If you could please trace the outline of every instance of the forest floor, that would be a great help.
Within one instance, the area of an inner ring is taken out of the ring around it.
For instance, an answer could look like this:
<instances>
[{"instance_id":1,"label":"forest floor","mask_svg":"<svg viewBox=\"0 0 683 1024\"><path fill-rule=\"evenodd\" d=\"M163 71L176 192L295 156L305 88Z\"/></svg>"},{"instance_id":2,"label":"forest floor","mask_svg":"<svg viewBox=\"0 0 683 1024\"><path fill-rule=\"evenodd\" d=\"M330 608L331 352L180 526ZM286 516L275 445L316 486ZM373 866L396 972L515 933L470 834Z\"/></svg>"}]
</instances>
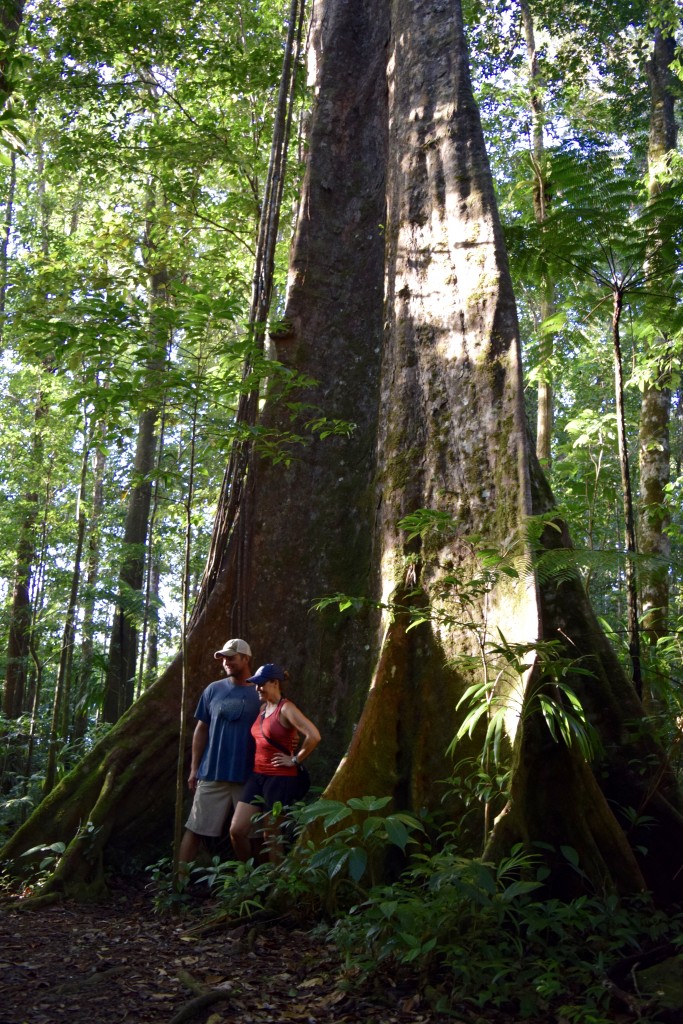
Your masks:
<instances>
[{"instance_id":1,"label":"forest floor","mask_svg":"<svg viewBox=\"0 0 683 1024\"><path fill-rule=\"evenodd\" d=\"M518 1024L517 1018L496 1012L475 1012L472 1007L452 1006L446 1016L432 1011L410 979L403 981L388 971L379 971L370 984L346 967L338 949L315 932L249 924L205 926L218 911L212 900L197 898L181 917L157 912L152 893L140 886L114 881L108 901L90 905L62 902L33 906L17 897L7 896L0 901L0 1024L239 1024L471 1024ZM625 1024L650 1020L683 1021L678 1015L649 1018L636 1014L616 1014L613 1021ZM541 1023L569 1024L565 1019L552 1014Z\"/></svg>"},{"instance_id":2,"label":"forest floor","mask_svg":"<svg viewBox=\"0 0 683 1024\"><path fill-rule=\"evenodd\" d=\"M209 900L202 903L191 918L157 914L150 893L127 885L116 885L109 900L95 906L63 902L23 909L19 898L6 898L0 907L0 1024L180 1024L185 1021L197 1024L273 1024L433 1024L483 1021L504 1024L503 1018L432 1014L414 990L402 989L394 979L384 978L369 990L355 983L336 948L313 934L271 927L261 930L250 927L214 929L205 934L197 933L197 925L215 910Z\"/></svg>"}]
</instances>

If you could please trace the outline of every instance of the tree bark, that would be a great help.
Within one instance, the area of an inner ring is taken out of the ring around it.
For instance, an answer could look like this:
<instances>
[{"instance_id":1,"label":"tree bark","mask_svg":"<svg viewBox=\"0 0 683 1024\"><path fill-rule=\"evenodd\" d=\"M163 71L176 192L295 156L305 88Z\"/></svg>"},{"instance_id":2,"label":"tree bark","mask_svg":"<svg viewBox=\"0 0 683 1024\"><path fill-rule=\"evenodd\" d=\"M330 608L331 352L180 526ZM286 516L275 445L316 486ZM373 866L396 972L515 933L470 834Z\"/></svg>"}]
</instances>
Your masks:
<instances>
[{"instance_id":1,"label":"tree bark","mask_svg":"<svg viewBox=\"0 0 683 1024\"><path fill-rule=\"evenodd\" d=\"M364 608L358 616L311 612L315 599L337 593L373 597L378 589L372 566L372 524L376 500L373 481L383 323L382 303L385 243L386 65L389 24L386 6L353 2L315 5L312 19L310 61L315 78L316 99L309 140L310 149L291 260L285 320L289 330L272 338L277 359L286 366L303 372L317 382L298 396L308 406L293 425L288 410L276 401L266 405L261 421L267 429L308 433L311 441L292 450L289 466L257 460L252 475L253 510L249 524L250 558L247 634L258 661L279 660L289 668L294 682L293 697L324 729L326 742L316 751L315 765L322 778L329 778L339 762L360 713L377 648L373 611ZM305 422L315 416L319 409L330 419L356 424L351 436L321 438L306 432ZM232 628L226 614L226 636Z\"/></svg>"},{"instance_id":2,"label":"tree bark","mask_svg":"<svg viewBox=\"0 0 683 1024\"><path fill-rule=\"evenodd\" d=\"M166 396L164 396L161 410L158 442L156 446L155 474L156 478L150 490L150 509L148 523L148 539L145 570L146 582L139 657L135 695L137 699L149 681L156 676L158 665L158 634L159 616L158 605L160 574L159 560L155 548L155 531L161 492L161 468L166 440Z\"/></svg>"},{"instance_id":3,"label":"tree bark","mask_svg":"<svg viewBox=\"0 0 683 1024\"><path fill-rule=\"evenodd\" d=\"M554 842L558 851L561 845L573 846L596 871L591 880L599 888L633 892L633 861L622 845L625 837L642 873L642 884L650 888L662 903L680 900L683 889L681 847L683 821L680 790L668 759L644 719L642 704L598 623L580 577L563 573L560 579L542 563L567 565L565 550L572 548L565 524L555 519L546 526L540 539L541 565L539 592L542 629L540 641L554 640L577 667L590 670L589 676L570 671L566 680L576 693L599 740L590 769L607 805L597 798L592 782L586 790L587 802L574 798L588 782L570 786L570 774L581 779L580 769L550 742L548 731L538 721L538 709L530 706L539 681L527 693L520 731L516 737L511 802L494 829L486 854L494 860L503 855L516 843ZM554 500L538 463L531 457L532 500L534 515L547 517L554 509ZM618 825L623 841L610 878L605 872L605 861L595 851L612 848L619 838L614 826ZM583 890L584 882L574 873L569 891ZM598 829L592 836L585 831L589 818ZM574 846L580 834L585 835L584 843ZM544 752L553 751L548 761Z\"/></svg>"},{"instance_id":4,"label":"tree bark","mask_svg":"<svg viewBox=\"0 0 683 1024\"><path fill-rule=\"evenodd\" d=\"M478 111L473 99L462 26L457 12L447 18L439 4L399 1L392 5L392 36L388 66L389 132L385 331L380 390L380 418L377 457L377 526L375 553L383 600L433 608L432 622L409 630L409 615L386 617L381 653L363 715L347 757L329 788L332 795L345 799L373 780L401 806L436 808L443 798L443 754L457 728L455 707L465 688L479 677L467 666L499 631L531 643L539 631L534 587L503 577L486 597L473 593L469 583L482 572L472 537L483 547L506 549L509 556L523 556L525 545L520 528L531 511L516 313ZM447 513L456 528L416 544L398 524L403 517L424 508ZM444 575L458 581L444 593Z\"/></svg>"},{"instance_id":5,"label":"tree bark","mask_svg":"<svg viewBox=\"0 0 683 1024\"><path fill-rule=\"evenodd\" d=\"M31 582L34 565L36 541L35 531L39 510L38 486L30 488L24 496L25 510L18 540L10 617L6 672L3 697L3 708L8 717L17 718L24 711L27 666L30 644L31 618ZM38 132L36 138L38 208L40 216L40 241L42 254L47 257L49 253L49 225L50 213L46 193L43 144ZM42 392L37 395L31 441L34 481L39 481L43 476L43 453L42 424L47 412L45 396ZM0 30L7 39L8 59L12 52L23 14L23 3L13 2L0 11ZM0 90L9 87L5 79L6 62L0 62Z\"/></svg>"},{"instance_id":6,"label":"tree bark","mask_svg":"<svg viewBox=\"0 0 683 1024\"><path fill-rule=\"evenodd\" d=\"M638 594L636 568L636 559L637 548L630 463L626 434L626 420L624 406L623 364L621 346L620 328L623 303L623 295L617 288L613 293L612 339L613 343L613 359L615 382L615 402L619 460L622 489L622 498L624 514L624 534L626 558L625 577L626 577L629 654L631 662L633 683L639 696L642 697L642 678L640 648L640 630L638 610Z\"/></svg>"},{"instance_id":7,"label":"tree bark","mask_svg":"<svg viewBox=\"0 0 683 1024\"><path fill-rule=\"evenodd\" d=\"M93 469L92 493L89 518L86 581L82 604L83 612L81 635L80 659L76 687L76 697L73 723L72 740L82 739L86 732L88 715L91 704L91 688L94 653L94 645L96 588L99 572L101 539L100 534L100 519L103 508L105 460L103 445L106 434L106 426L101 420L97 427L98 444L96 441Z\"/></svg>"},{"instance_id":8,"label":"tree bark","mask_svg":"<svg viewBox=\"0 0 683 1024\"><path fill-rule=\"evenodd\" d=\"M645 559L641 573L641 598L643 618L643 637L654 655L658 640L667 634L669 605L669 567L671 548L668 532L669 518L666 496L666 488L670 478L670 452L669 429L671 398L671 353L667 353L654 372L652 381L644 385L641 405L639 438L640 496L639 546L642 555L652 557L652 563ZM675 40L656 30L652 57L648 63L648 75L650 87L650 130L648 154L649 194L653 198L666 186L662 180L669 154L676 150L677 128L675 116L671 66L675 55ZM660 682L656 674L656 658L645 679L644 699L649 706Z\"/></svg>"},{"instance_id":9,"label":"tree bark","mask_svg":"<svg viewBox=\"0 0 683 1024\"><path fill-rule=\"evenodd\" d=\"M24 510L17 546L8 636L7 659L3 696L3 712L9 718L17 718L25 711L26 682L32 620L31 597L31 586L36 550L35 532L39 511L39 497L37 489L26 493L23 498ZM34 427L31 443L32 456L31 461L37 480L40 476L43 458L42 421L47 413L44 399L41 394L37 400L34 416Z\"/></svg>"}]
</instances>

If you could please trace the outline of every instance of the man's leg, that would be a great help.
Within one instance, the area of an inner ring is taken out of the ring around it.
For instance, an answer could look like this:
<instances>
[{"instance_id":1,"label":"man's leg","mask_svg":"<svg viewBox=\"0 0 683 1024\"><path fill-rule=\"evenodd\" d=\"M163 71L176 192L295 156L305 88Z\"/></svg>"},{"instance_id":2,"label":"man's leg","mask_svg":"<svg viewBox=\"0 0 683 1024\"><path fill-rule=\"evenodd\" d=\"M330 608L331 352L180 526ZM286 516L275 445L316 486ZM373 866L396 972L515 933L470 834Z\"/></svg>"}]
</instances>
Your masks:
<instances>
[{"instance_id":1,"label":"man's leg","mask_svg":"<svg viewBox=\"0 0 683 1024\"><path fill-rule=\"evenodd\" d=\"M178 859L180 863L179 876L186 879L188 874L187 865L196 860L202 845L202 837L220 836L230 806L232 783L199 780L195 792L191 810L186 823L186 830L181 840Z\"/></svg>"},{"instance_id":2,"label":"man's leg","mask_svg":"<svg viewBox=\"0 0 683 1024\"><path fill-rule=\"evenodd\" d=\"M186 829L182 838L179 850L180 873L184 878L187 874L187 865L196 860L201 844L201 837L189 829Z\"/></svg>"}]
</instances>

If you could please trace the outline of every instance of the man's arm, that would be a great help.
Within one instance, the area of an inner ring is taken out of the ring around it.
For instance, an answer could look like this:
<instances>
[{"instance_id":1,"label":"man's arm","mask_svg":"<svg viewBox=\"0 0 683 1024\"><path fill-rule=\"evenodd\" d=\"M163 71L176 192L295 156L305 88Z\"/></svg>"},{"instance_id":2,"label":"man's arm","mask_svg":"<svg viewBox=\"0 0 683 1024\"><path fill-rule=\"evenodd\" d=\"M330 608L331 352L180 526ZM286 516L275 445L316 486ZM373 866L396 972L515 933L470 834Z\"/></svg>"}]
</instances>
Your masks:
<instances>
[{"instance_id":1,"label":"man's arm","mask_svg":"<svg viewBox=\"0 0 683 1024\"><path fill-rule=\"evenodd\" d=\"M193 734L192 743L192 749L191 768L188 780L188 786L190 790L195 791L197 783L197 775L201 761L203 755L208 741L209 731L209 727L207 723L198 720Z\"/></svg>"}]
</instances>

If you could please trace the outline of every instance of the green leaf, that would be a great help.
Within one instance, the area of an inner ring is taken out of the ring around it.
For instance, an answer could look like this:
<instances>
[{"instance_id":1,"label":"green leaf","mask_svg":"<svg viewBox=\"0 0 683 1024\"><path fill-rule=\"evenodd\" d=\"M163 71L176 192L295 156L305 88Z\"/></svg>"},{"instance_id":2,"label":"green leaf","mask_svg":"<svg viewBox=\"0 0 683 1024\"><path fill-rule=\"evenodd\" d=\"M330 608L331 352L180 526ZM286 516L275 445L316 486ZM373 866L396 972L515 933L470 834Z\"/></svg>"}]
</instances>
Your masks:
<instances>
[{"instance_id":1,"label":"green leaf","mask_svg":"<svg viewBox=\"0 0 683 1024\"><path fill-rule=\"evenodd\" d=\"M354 810L369 812L375 812L381 810L391 802L392 798L388 796L381 797L369 796L365 796L361 798L352 797L348 801L348 806Z\"/></svg>"},{"instance_id":2,"label":"green leaf","mask_svg":"<svg viewBox=\"0 0 683 1024\"><path fill-rule=\"evenodd\" d=\"M395 818L391 817L386 819L386 830L389 841L394 845L404 851L407 844L410 840L409 832L403 823Z\"/></svg>"},{"instance_id":3,"label":"green leaf","mask_svg":"<svg viewBox=\"0 0 683 1024\"><path fill-rule=\"evenodd\" d=\"M565 845L561 845L560 850L567 861L575 868L579 868L579 856L576 850L572 847Z\"/></svg>"},{"instance_id":4,"label":"green leaf","mask_svg":"<svg viewBox=\"0 0 683 1024\"><path fill-rule=\"evenodd\" d=\"M527 894L541 888L541 881L534 881L519 880L512 883L510 886L506 887L502 893L502 897L505 902L510 902L519 896Z\"/></svg>"},{"instance_id":5,"label":"green leaf","mask_svg":"<svg viewBox=\"0 0 683 1024\"><path fill-rule=\"evenodd\" d=\"M353 847L349 852L348 862L349 872L354 881L359 882L364 875L367 864L367 853L361 848L357 847Z\"/></svg>"}]
</instances>

